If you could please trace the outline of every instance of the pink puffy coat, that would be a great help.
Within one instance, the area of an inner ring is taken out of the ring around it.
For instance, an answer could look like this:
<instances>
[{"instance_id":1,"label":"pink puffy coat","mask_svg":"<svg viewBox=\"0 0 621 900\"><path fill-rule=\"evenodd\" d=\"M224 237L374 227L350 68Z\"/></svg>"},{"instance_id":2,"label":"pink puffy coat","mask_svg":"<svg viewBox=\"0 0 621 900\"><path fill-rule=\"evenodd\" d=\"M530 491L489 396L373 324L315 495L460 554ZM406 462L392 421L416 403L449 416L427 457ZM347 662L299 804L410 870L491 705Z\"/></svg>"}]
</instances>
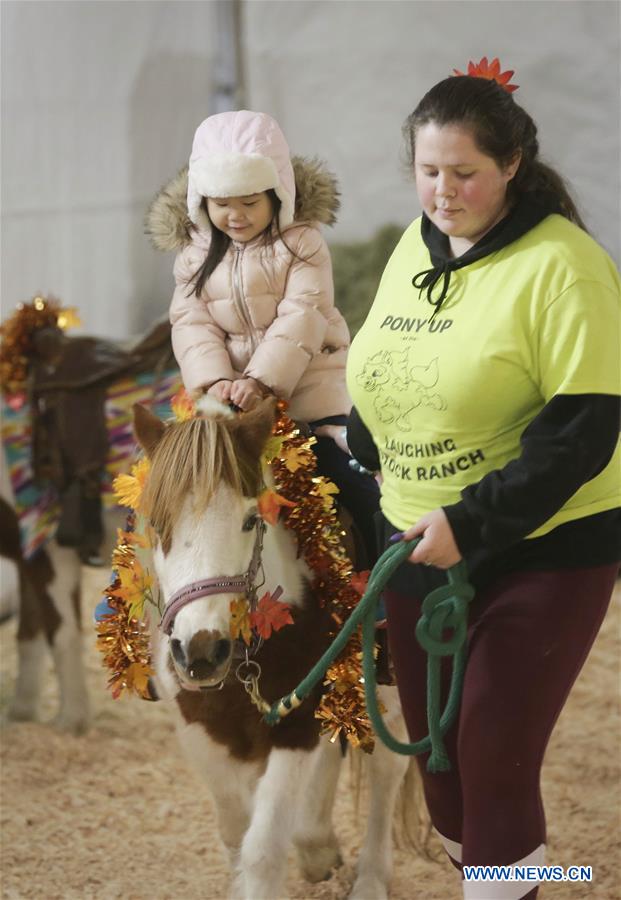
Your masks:
<instances>
[{"instance_id":1,"label":"pink puffy coat","mask_svg":"<svg viewBox=\"0 0 621 900\"><path fill-rule=\"evenodd\" d=\"M188 282L203 262L210 242L210 234L189 224L184 196L188 178L184 171L158 196L148 215L147 227L157 248L179 250L174 267L176 286L170 310L173 346L187 390L197 392L222 378L234 379L248 374L269 387L278 396L289 400L289 414L295 419L309 421L348 412L351 406L345 383L345 366L349 337L347 325L334 304L331 262L326 242L313 221L332 222L338 202L333 180L314 162L295 159L297 197L295 222L283 229L284 242L278 236L266 247L263 235L246 244L232 243L222 261L207 280L201 298L197 298Z\"/></svg>"}]
</instances>

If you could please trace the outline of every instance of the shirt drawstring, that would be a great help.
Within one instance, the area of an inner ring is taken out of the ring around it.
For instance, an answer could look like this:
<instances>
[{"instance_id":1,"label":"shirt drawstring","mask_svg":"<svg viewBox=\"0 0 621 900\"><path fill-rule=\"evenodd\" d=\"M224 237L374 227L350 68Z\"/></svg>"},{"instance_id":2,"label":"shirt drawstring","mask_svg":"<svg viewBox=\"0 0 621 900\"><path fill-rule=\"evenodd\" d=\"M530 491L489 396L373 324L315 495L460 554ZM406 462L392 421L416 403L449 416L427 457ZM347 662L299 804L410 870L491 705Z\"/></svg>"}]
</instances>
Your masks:
<instances>
[{"instance_id":1,"label":"shirt drawstring","mask_svg":"<svg viewBox=\"0 0 621 900\"><path fill-rule=\"evenodd\" d=\"M427 288L426 299L435 308L431 316L432 321L439 310L448 292L452 272L455 269L450 260L438 266L422 271L413 277L412 282L413 286L421 292ZM438 299L433 299L433 291L436 286L442 277L444 278Z\"/></svg>"}]
</instances>

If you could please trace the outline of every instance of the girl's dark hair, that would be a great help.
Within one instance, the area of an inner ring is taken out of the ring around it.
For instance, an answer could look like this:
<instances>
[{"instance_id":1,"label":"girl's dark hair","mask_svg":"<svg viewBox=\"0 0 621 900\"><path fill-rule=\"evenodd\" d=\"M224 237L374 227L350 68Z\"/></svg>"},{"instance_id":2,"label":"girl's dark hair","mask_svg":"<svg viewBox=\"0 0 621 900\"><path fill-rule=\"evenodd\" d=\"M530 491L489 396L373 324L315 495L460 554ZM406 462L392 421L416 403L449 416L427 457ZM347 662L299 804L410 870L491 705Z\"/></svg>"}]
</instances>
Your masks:
<instances>
[{"instance_id":1,"label":"girl's dark hair","mask_svg":"<svg viewBox=\"0 0 621 900\"><path fill-rule=\"evenodd\" d=\"M191 292L200 297L205 283L224 257L231 242L230 237L214 226L210 219L211 241L205 260L189 282L193 287ZM281 200L273 189L268 189L266 192L272 204L272 219L263 233L265 246L269 246L271 242L271 236L272 226L275 225L277 233L287 249L297 259L301 258L286 244L279 225L279 214L281 206ZM207 199L203 198L201 206L208 218Z\"/></svg>"},{"instance_id":2,"label":"girl's dark hair","mask_svg":"<svg viewBox=\"0 0 621 900\"><path fill-rule=\"evenodd\" d=\"M478 149L495 160L499 167L504 168L521 152L521 161L515 176L509 183L507 190L509 201L514 202L526 193L553 195L559 202L562 215L586 230L585 226L562 177L554 169L540 161L536 125L528 113L516 103L511 94L493 80L469 76L452 76L436 84L422 99L403 127L409 164L414 165L416 136L419 129L432 122L439 126L450 125L464 126L471 130Z\"/></svg>"}]
</instances>

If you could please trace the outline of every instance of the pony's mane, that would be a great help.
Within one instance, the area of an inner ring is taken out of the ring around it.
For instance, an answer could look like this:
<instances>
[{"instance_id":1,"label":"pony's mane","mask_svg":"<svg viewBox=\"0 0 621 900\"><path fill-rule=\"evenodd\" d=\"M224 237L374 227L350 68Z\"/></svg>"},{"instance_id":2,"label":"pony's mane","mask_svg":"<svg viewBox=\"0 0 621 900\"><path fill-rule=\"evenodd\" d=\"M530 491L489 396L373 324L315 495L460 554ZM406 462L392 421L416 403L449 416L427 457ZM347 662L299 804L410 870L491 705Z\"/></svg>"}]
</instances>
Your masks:
<instances>
[{"instance_id":1,"label":"pony's mane","mask_svg":"<svg viewBox=\"0 0 621 900\"><path fill-rule=\"evenodd\" d=\"M222 483L229 485L236 492L245 496L256 496L261 486L261 464L258 455L251 457L242 442L235 440L235 423L228 417L199 416L190 420L168 424L151 457L151 466L141 506L165 547L170 546L174 527L185 498L190 491L193 495L196 511L201 513L205 509L218 486Z\"/></svg>"}]
</instances>

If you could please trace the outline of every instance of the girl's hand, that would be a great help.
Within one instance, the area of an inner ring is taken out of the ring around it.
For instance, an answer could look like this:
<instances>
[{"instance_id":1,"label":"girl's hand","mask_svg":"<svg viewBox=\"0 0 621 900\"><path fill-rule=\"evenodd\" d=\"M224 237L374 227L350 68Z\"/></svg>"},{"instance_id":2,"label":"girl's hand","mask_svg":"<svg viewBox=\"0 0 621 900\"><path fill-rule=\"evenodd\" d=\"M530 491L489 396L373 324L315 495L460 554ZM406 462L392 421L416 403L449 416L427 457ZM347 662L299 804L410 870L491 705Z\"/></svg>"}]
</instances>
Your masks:
<instances>
[{"instance_id":1,"label":"girl's hand","mask_svg":"<svg viewBox=\"0 0 621 900\"><path fill-rule=\"evenodd\" d=\"M412 526L403 533L402 540L409 540L422 535L422 539L409 557L410 562L434 566L441 569L446 569L456 564L462 558L447 517L443 509L439 508L424 515Z\"/></svg>"},{"instance_id":2,"label":"girl's hand","mask_svg":"<svg viewBox=\"0 0 621 900\"><path fill-rule=\"evenodd\" d=\"M230 398L231 402L244 411L252 410L262 398L264 393L262 388L256 380L250 377L235 380L231 383Z\"/></svg>"},{"instance_id":3,"label":"girl's hand","mask_svg":"<svg viewBox=\"0 0 621 900\"><path fill-rule=\"evenodd\" d=\"M231 397L231 390L233 383L232 381L226 379L222 379L211 386L206 393L214 397L221 402L225 404L229 402Z\"/></svg>"},{"instance_id":4,"label":"girl's hand","mask_svg":"<svg viewBox=\"0 0 621 900\"><path fill-rule=\"evenodd\" d=\"M313 429L315 435L332 438L340 449L349 455L351 455L346 438L346 426L330 424L324 424Z\"/></svg>"}]
</instances>

